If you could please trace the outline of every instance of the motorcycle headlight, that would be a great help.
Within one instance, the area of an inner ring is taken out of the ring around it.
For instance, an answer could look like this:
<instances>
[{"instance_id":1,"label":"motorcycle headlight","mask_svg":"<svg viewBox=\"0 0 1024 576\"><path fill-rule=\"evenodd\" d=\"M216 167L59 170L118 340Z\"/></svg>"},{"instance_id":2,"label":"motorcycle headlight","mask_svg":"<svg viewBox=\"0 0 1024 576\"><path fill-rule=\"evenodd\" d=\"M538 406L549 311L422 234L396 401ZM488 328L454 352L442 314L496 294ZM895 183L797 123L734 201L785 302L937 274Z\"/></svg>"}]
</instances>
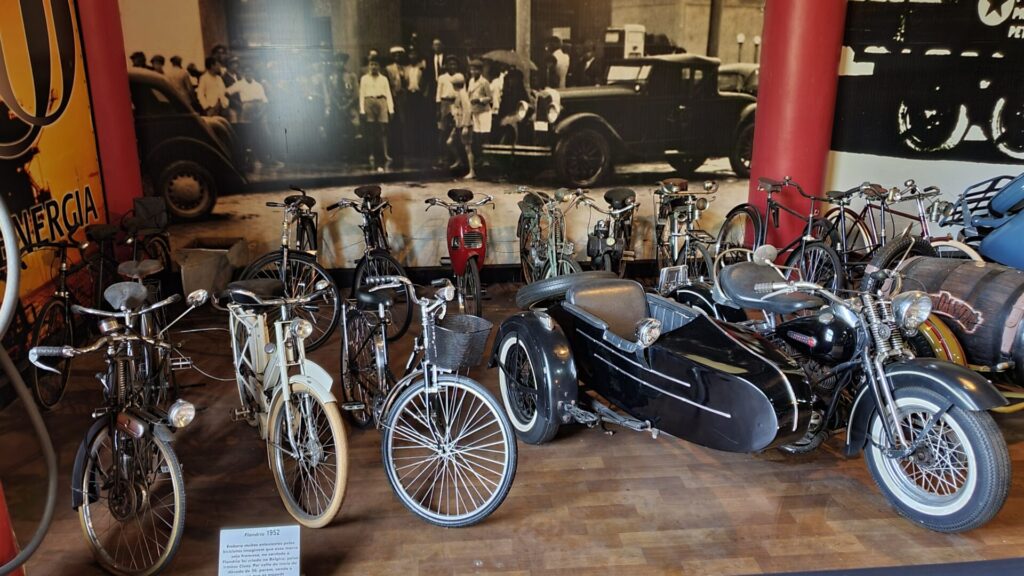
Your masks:
<instances>
[{"instance_id":1,"label":"motorcycle headlight","mask_svg":"<svg viewBox=\"0 0 1024 576\"><path fill-rule=\"evenodd\" d=\"M173 427L179 429L186 427L193 421L196 414L195 406L191 403L182 399L178 399L169 408L167 414L168 423Z\"/></svg>"},{"instance_id":2,"label":"motorcycle headlight","mask_svg":"<svg viewBox=\"0 0 1024 576\"><path fill-rule=\"evenodd\" d=\"M313 334L313 325L307 320L299 318L293 321L291 328L292 335L301 340L304 340Z\"/></svg>"},{"instance_id":3,"label":"motorcycle headlight","mask_svg":"<svg viewBox=\"0 0 1024 576\"><path fill-rule=\"evenodd\" d=\"M483 225L483 221L482 217L477 214L473 214L466 220L470 228L477 229L481 228Z\"/></svg>"},{"instance_id":4,"label":"motorcycle headlight","mask_svg":"<svg viewBox=\"0 0 1024 576\"><path fill-rule=\"evenodd\" d=\"M892 302L895 315L899 325L903 330L913 331L926 321L932 311L932 302L928 294L920 291L907 291L893 298Z\"/></svg>"},{"instance_id":5,"label":"motorcycle headlight","mask_svg":"<svg viewBox=\"0 0 1024 576\"><path fill-rule=\"evenodd\" d=\"M546 118L548 123L551 124L555 123L560 113L560 110L558 106L552 103L547 110Z\"/></svg>"},{"instance_id":6,"label":"motorcycle headlight","mask_svg":"<svg viewBox=\"0 0 1024 576\"><path fill-rule=\"evenodd\" d=\"M636 323L635 334L636 341L641 347L646 348L651 346L661 336L661 322L653 318L645 318Z\"/></svg>"}]
</instances>

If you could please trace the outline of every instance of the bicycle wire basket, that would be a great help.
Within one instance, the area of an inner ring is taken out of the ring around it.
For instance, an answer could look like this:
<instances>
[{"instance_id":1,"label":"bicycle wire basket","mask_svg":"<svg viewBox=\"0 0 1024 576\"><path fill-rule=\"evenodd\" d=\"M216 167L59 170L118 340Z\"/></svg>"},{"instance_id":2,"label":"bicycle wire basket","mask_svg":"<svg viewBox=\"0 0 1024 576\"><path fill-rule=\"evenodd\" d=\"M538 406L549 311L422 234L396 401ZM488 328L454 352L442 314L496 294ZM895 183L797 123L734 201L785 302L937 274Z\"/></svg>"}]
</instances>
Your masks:
<instances>
[{"instance_id":1,"label":"bicycle wire basket","mask_svg":"<svg viewBox=\"0 0 1024 576\"><path fill-rule=\"evenodd\" d=\"M483 358L487 341L493 325L490 321L476 316L461 314L451 314L434 324L433 350L429 346L426 352L427 360L445 370L457 371L474 367L480 364Z\"/></svg>"}]
</instances>

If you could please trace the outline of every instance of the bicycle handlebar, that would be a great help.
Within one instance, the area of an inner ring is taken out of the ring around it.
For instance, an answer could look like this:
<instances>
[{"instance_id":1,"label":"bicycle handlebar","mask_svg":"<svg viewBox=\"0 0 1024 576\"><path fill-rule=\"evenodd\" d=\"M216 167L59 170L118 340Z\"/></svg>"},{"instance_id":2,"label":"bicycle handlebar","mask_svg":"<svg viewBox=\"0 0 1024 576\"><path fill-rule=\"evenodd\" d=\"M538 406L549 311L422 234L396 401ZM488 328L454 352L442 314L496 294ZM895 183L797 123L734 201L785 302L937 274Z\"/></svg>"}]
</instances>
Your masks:
<instances>
[{"instance_id":1,"label":"bicycle handlebar","mask_svg":"<svg viewBox=\"0 0 1024 576\"><path fill-rule=\"evenodd\" d=\"M339 208L351 208L357 212L363 214L367 214L379 211L386 207L391 207L390 201L382 200L380 204L363 209L359 203L348 198L344 198L326 208L329 212Z\"/></svg>"},{"instance_id":2,"label":"bicycle handlebar","mask_svg":"<svg viewBox=\"0 0 1024 576\"><path fill-rule=\"evenodd\" d=\"M365 277L363 282L371 287L370 291L374 291L405 286L409 287L410 297L413 302L422 307L429 309L450 301L454 298L454 290L450 280L443 278L432 281L431 285L438 288L435 294L436 298L432 300L428 298L419 298L415 293L414 285L407 277L394 275Z\"/></svg>"},{"instance_id":3,"label":"bicycle handlebar","mask_svg":"<svg viewBox=\"0 0 1024 576\"><path fill-rule=\"evenodd\" d=\"M159 348L170 349L174 348L170 343L136 334L123 333L121 334L111 334L102 336L88 346L77 348L68 345L62 346L37 346L29 349L29 359L32 364L43 370L58 374L60 371L42 362L43 357L55 357L70 358L94 352L110 343L130 341L140 341Z\"/></svg>"},{"instance_id":4,"label":"bicycle handlebar","mask_svg":"<svg viewBox=\"0 0 1024 576\"><path fill-rule=\"evenodd\" d=\"M126 312L133 316L141 316L152 312L158 309L177 302L181 300L180 294L173 294L167 298L137 311L108 311L91 308L75 304L71 305L71 311L77 314L81 314L101 317L114 318L122 318Z\"/></svg>"}]
</instances>

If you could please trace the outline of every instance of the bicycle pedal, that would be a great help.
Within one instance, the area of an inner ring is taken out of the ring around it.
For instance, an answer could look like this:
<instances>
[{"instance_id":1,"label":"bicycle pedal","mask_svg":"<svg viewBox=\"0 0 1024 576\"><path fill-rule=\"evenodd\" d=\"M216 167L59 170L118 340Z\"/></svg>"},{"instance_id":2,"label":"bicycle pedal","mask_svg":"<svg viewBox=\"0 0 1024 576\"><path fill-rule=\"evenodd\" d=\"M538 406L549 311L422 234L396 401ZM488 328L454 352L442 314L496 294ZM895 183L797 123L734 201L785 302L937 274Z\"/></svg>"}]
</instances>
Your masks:
<instances>
[{"instance_id":1,"label":"bicycle pedal","mask_svg":"<svg viewBox=\"0 0 1024 576\"><path fill-rule=\"evenodd\" d=\"M177 371L191 369L193 366L193 360L189 357L175 357L170 359L170 365L172 370Z\"/></svg>"},{"instance_id":2,"label":"bicycle pedal","mask_svg":"<svg viewBox=\"0 0 1024 576\"><path fill-rule=\"evenodd\" d=\"M235 409L231 411L231 418L232 422L245 421L249 420L251 416L251 411L247 409Z\"/></svg>"},{"instance_id":3,"label":"bicycle pedal","mask_svg":"<svg viewBox=\"0 0 1024 576\"><path fill-rule=\"evenodd\" d=\"M346 402L341 405L343 410L348 411L360 411L366 409L366 405L362 402Z\"/></svg>"}]
</instances>

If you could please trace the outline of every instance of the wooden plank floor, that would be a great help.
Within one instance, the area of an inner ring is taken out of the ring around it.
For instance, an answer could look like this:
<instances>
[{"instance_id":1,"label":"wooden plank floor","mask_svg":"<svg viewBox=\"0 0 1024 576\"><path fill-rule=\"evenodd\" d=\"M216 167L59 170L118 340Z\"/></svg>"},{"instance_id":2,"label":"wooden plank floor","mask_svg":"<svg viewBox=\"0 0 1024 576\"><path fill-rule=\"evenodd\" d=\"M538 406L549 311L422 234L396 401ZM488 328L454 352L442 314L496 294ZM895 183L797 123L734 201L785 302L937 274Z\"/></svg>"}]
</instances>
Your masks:
<instances>
[{"instance_id":1,"label":"wooden plank floor","mask_svg":"<svg viewBox=\"0 0 1024 576\"><path fill-rule=\"evenodd\" d=\"M351 574L668 574L735 574L978 560L1024 556L1024 483L1018 473L1007 505L992 523L969 534L953 536L930 533L894 515L876 490L861 459L843 460L834 438L826 449L805 457L787 457L775 451L754 456L713 452L664 435L655 441L650 436L622 430L613 435L571 426L545 447L520 444L518 475L507 501L490 519L473 528L448 530L430 526L408 513L391 493L380 462L379 435L374 431L350 431L350 481L343 509L335 524L320 530L302 530L303 570L306 575ZM233 383L209 382L206 387L187 390L189 398L205 409L192 426L178 434L174 445L185 470L188 504L186 533L170 574L215 574L220 528L290 523L267 468L265 446L247 425L230 423L228 413L238 400ZM61 456L60 498L52 531L29 566L31 575L98 574L69 503L69 474L74 455L99 396L95 362L77 362L71 390L59 410L46 416ZM43 465L18 403L0 414L0 471L19 537L26 541L34 529L42 501ZM225 332L185 336L185 348L205 370L222 377L230 376L230 355ZM997 415L1018 471L1024 461L1024 418ZM492 287L487 314L496 322L511 312L511 287ZM334 374L338 370L337 338L312 356ZM227 326L224 318L211 312L195 317L190 324ZM496 373L478 369L474 375L497 394ZM205 378L189 371L182 380L201 383ZM407 342L392 357L403 362Z\"/></svg>"}]
</instances>

